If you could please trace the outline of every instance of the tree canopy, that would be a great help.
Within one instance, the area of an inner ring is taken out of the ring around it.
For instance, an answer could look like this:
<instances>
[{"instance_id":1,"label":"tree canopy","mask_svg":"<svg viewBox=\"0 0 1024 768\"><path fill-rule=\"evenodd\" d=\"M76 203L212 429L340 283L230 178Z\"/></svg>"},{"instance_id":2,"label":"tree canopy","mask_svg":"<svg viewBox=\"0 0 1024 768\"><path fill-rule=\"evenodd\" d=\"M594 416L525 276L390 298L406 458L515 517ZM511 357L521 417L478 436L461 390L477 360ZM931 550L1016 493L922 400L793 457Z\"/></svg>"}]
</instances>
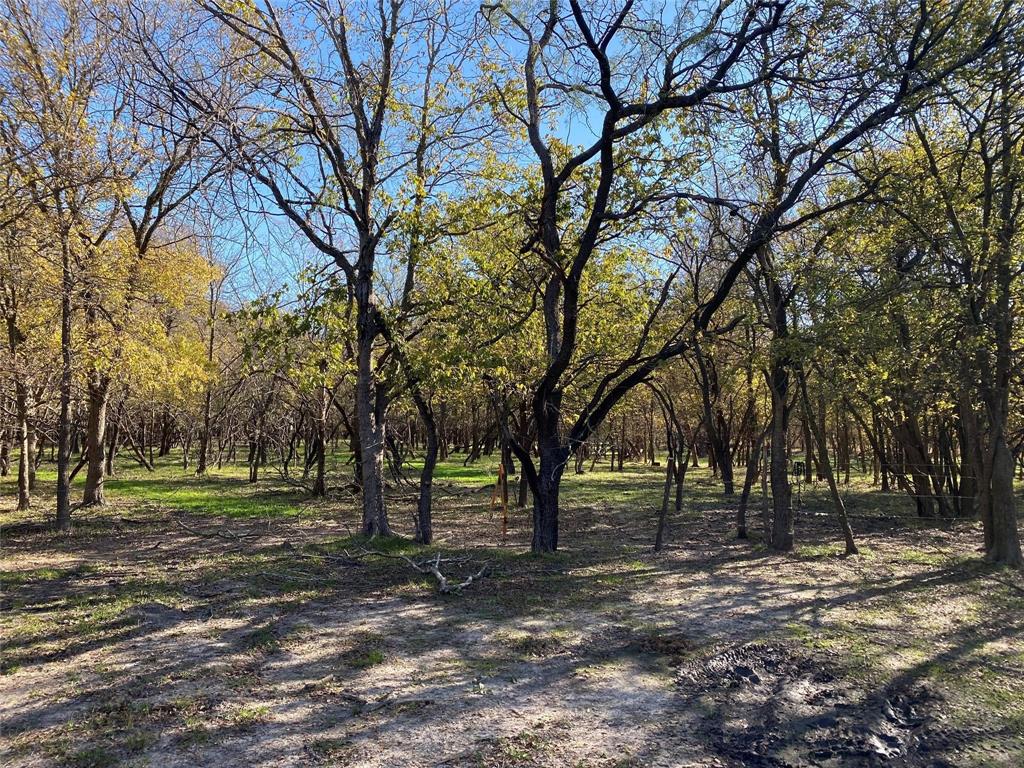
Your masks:
<instances>
[{"instance_id":1,"label":"tree canopy","mask_svg":"<svg viewBox=\"0 0 1024 768\"><path fill-rule=\"evenodd\" d=\"M840 490L857 460L881 491L904 495L911 514L935 519L980 518L988 559L1021 565L1014 480L1024 469L1020 303L1024 282L1024 71L1021 5L1013 0L626 2L473 3L409 0L368 3L327 0L181 0L158 7L132 0L4 0L0 32L0 300L6 324L1 399L3 472L17 456L20 508L32 507L35 471L51 448L57 467L56 526L67 530L74 510L104 503L103 485L120 451L142 466L180 447L184 469L202 475L244 446L253 484L265 466L315 496L356 498L369 538L393 533L392 491L415 485L414 536L431 542L433 473L438 459L463 450L469 463L497 451L506 480L519 477L518 504L531 506L534 553L559 549L559 491L567 468L668 456L664 507L692 459L707 458L745 537L747 499L765 477L765 542L780 551L795 545L792 484L805 476L827 480L848 553L857 549ZM81 504L72 500L71 479L87 473Z\"/></svg>"}]
</instances>

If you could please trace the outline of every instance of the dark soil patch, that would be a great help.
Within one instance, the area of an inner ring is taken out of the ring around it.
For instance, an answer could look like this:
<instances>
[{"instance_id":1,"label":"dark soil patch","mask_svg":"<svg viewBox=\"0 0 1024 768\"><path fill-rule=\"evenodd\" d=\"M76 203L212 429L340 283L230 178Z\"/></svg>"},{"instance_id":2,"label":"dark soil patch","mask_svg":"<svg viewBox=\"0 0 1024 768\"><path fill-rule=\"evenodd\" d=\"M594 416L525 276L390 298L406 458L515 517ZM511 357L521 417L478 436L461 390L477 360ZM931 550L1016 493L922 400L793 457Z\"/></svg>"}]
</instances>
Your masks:
<instances>
[{"instance_id":1,"label":"dark soil patch","mask_svg":"<svg viewBox=\"0 0 1024 768\"><path fill-rule=\"evenodd\" d=\"M724 648L685 663L678 670L677 685L693 705L709 712L701 721L706 743L716 745L718 754L750 768L795 768L805 766L950 766L940 753L967 746L971 735L944 726L943 699L929 686L921 683L871 692L845 682L840 671L821 654L812 654L789 645L754 642Z\"/></svg>"}]
</instances>

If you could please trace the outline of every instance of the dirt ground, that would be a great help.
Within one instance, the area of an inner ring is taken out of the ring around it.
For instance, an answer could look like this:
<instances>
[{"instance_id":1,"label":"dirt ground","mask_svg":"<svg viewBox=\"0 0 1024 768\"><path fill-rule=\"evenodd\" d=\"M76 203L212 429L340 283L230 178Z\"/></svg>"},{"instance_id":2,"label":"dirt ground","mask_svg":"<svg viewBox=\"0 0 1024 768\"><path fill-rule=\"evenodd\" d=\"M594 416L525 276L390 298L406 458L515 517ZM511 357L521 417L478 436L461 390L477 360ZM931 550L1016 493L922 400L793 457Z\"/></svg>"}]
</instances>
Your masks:
<instances>
[{"instance_id":1,"label":"dirt ground","mask_svg":"<svg viewBox=\"0 0 1024 768\"><path fill-rule=\"evenodd\" d=\"M59 538L25 515L4 511L0 763L11 768L38 766L478 766L1024 766L1024 576L980 563L975 526L933 529L890 518L857 519L862 556L844 559L827 516L804 514L797 523L801 546L789 556L766 553L755 541L734 540L730 510L703 506L672 517L668 550L652 553L653 511L603 504L568 507L563 514L564 552L550 558L528 556L528 515L516 512L506 541L488 511L486 490L440 498L437 545L427 552L404 541L387 543L386 557L364 554L349 535L356 513L329 505L296 518L239 520L185 513L136 499L82 515L72 536ZM445 574L462 579L489 563L490 573L458 595L438 595L433 578L413 570L399 555L419 558L441 552ZM397 503L392 514L400 523L409 516Z\"/></svg>"}]
</instances>

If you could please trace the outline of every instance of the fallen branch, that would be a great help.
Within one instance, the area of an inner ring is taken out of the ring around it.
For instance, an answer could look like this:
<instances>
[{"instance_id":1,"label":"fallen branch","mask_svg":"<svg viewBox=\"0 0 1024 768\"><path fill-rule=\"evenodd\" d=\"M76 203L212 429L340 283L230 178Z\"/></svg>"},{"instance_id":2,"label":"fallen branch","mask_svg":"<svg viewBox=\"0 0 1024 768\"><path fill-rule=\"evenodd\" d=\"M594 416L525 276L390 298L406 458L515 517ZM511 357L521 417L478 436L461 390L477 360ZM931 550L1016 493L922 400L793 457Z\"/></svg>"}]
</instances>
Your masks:
<instances>
[{"instance_id":1,"label":"fallen branch","mask_svg":"<svg viewBox=\"0 0 1024 768\"><path fill-rule=\"evenodd\" d=\"M347 690L330 690L330 695L348 702L352 707L352 716L361 716L375 712L387 707L399 707L412 705L419 706L424 706L436 703L434 698L418 696L397 697L392 693L386 693L374 700L371 700L353 693ZM307 684L303 687L303 691L314 691L325 685L329 685L337 679L335 675L330 675L320 680Z\"/></svg>"},{"instance_id":2,"label":"fallen branch","mask_svg":"<svg viewBox=\"0 0 1024 768\"><path fill-rule=\"evenodd\" d=\"M431 575L436 579L439 593L444 594L457 594L488 574L490 569L490 562L486 560L480 570L460 582L453 582L441 572L440 567L443 563L467 563L470 558L454 558L442 559L440 552L434 558L418 562L407 556L363 549L356 554L363 556L373 555L389 559L398 559L405 562L418 573ZM350 554L346 551L345 556L355 559L355 556Z\"/></svg>"},{"instance_id":3,"label":"fallen branch","mask_svg":"<svg viewBox=\"0 0 1024 768\"><path fill-rule=\"evenodd\" d=\"M480 570L463 581L453 584L438 570L441 561L439 553L432 564L429 560L424 566L438 581L438 591L443 594L454 593L459 593L476 581L484 577L489 570L490 564L486 562ZM422 567L416 569L424 572ZM413 564L414 569L417 566Z\"/></svg>"},{"instance_id":4,"label":"fallen branch","mask_svg":"<svg viewBox=\"0 0 1024 768\"><path fill-rule=\"evenodd\" d=\"M282 546L291 552L294 556L299 558L318 562L325 561L351 567L362 565L357 558L346 556L339 556L315 550L312 554L299 551L289 542L285 542Z\"/></svg>"},{"instance_id":5,"label":"fallen branch","mask_svg":"<svg viewBox=\"0 0 1024 768\"><path fill-rule=\"evenodd\" d=\"M434 699L425 697L418 697L414 696L393 698L391 694L386 694L375 701L365 703L355 711L356 716L362 716L377 711L386 707L398 706L397 707L412 705L417 706L426 706L434 703Z\"/></svg>"},{"instance_id":6,"label":"fallen branch","mask_svg":"<svg viewBox=\"0 0 1024 768\"><path fill-rule=\"evenodd\" d=\"M188 525L178 518L172 516L172 520L179 526L191 534L207 538L216 537L231 541L238 541L250 534L239 534L223 529L218 529L208 533L197 529Z\"/></svg>"},{"instance_id":7,"label":"fallen branch","mask_svg":"<svg viewBox=\"0 0 1024 768\"><path fill-rule=\"evenodd\" d=\"M322 578L305 572L286 571L277 572L269 571L262 571L259 576L276 582L297 581L311 583L320 583L324 580Z\"/></svg>"}]
</instances>

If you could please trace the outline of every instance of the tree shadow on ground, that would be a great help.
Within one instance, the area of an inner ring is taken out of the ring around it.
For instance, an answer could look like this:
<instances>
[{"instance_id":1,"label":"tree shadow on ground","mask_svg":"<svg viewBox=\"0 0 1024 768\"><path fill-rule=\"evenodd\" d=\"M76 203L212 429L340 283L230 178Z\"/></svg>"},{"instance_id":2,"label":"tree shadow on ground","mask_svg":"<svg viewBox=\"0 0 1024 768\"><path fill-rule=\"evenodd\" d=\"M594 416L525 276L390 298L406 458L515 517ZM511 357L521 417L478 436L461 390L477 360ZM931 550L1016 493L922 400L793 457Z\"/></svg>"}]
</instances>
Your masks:
<instances>
[{"instance_id":1,"label":"tree shadow on ground","mask_svg":"<svg viewBox=\"0 0 1024 768\"><path fill-rule=\"evenodd\" d=\"M886 734L885 705L912 694L939 669L964 675L990 664L982 649L1020 638L1023 607L995 578L1016 580L973 561L949 561L937 566L903 563L890 556L930 533L885 528L865 543L882 554L864 562L768 553L732 539L730 513L719 509L672 516L673 546L655 557L637 521L651 522L650 511L575 509L566 514L568 551L546 559L525 555L526 522L517 518L504 548L481 495L461 498L460 523L443 548L447 555L493 561L493 574L459 597L435 595L431 582L399 560L365 557L346 563L341 553L372 545L339 535L356 520L352 510L332 521L334 537L318 535L300 522L265 524L185 515L188 531L155 513L132 527L95 520L58 545L92 565L17 585L4 598L8 625L39 624L10 638L4 654L19 670L4 680L13 702L4 714L10 756L47 755L55 762L86 764L146 757L163 765L379 764L449 765L569 765L588 729L612 729L640 765L689 755L782 766L794 748L820 748L822 722L852 723L869 735ZM809 664L830 665L839 677L851 637L836 635L826 653L787 634L787 627L832 628L836 614L879 605L918 605L954 594L992 608L935 637L915 662L880 679L840 680L845 698L823 699L813 712L778 709L805 669L744 698L742 686L694 693L676 671L758 638ZM929 734L929 766L982 749L1006 726L976 733L959 730L946 743ZM835 540L828 523L807 520L800 533L812 545ZM814 764L861 765L867 759L856 744ZM392 551L419 557L438 550L391 542ZM771 724L761 736L737 725L742 720ZM5 537L32 539L45 535L27 528ZM31 541L14 542L15 550L30 551ZM1007 669L1016 671L1021 658L1011 657Z\"/></svg>"}]
</instances>

